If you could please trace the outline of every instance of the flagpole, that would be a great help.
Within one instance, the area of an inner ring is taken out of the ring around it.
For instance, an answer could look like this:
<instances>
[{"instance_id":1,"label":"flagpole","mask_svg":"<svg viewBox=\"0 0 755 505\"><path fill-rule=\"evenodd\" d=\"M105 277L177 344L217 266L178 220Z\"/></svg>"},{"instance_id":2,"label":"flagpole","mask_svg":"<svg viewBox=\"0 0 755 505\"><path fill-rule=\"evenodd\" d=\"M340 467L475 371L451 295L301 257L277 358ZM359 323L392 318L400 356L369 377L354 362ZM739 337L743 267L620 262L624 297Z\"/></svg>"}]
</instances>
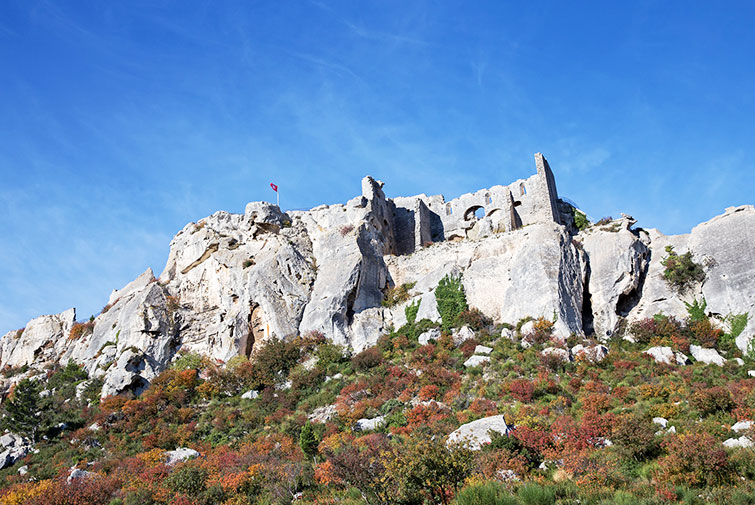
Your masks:
<instances>
[{"instance_id":1,"label":"flagpole","mask_svg":"<svg viewBox=\"0 0 755 505\"><path fill-rule=\"evenodd\" d=\"M279 208L280 211L279 194L279 190L276 190L277 205Z\"/></svg>"}]
</instances>

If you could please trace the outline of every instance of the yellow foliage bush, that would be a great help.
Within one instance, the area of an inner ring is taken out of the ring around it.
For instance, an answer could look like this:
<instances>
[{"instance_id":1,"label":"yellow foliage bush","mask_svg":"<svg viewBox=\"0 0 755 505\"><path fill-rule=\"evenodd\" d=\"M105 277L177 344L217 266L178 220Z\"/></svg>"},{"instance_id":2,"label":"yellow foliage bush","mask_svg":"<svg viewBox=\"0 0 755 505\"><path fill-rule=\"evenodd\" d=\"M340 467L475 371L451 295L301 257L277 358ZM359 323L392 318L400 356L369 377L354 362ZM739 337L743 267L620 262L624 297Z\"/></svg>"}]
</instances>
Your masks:
<instances>
[{"instance_id":1,"label":"yellow foliage bush","mask_svg":"<svg viewBox=\"0 0 755 505\"><path fill-rule=\"evenodd\" d=\"M13 487L4 495L0 499L0 505L24 505L32 499L38 496L49 489L53 484L52 480L43 480L39 482L24 483Z\"/></svg>"}]
</instances>

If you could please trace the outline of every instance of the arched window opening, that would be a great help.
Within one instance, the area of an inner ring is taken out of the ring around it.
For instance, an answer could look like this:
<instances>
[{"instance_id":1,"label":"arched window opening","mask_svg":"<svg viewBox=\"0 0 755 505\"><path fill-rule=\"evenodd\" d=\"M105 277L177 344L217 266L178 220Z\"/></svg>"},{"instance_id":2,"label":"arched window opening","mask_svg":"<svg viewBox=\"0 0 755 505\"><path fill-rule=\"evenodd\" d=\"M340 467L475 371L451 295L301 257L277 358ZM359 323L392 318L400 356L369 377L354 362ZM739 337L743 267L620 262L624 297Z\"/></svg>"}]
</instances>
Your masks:
<instances>
[{"instance_id":1,"label":"arched window opening","mask_svg":"<svg viewBox=\"0 0 755 505\"><path fill-rule=\"evenodd\" d=\"M453 214L453 210L451 204L452 203L447 203L446 206L446 214L450 216L451 215Z\"/></svg>"},{"instance_id":2,"label":"arched window opening","mask_svg":"<svg viewBox=\"0 0 755 505\"><path fill-rule=\"evenodd\" d=\"M521 196L525 196L527 194L526 191L525 185L526 184L522 183L520 185L520 194Z\"/></svg>"},{"instance_id":3,"label":"arched window opening","mask_svg":"<svg viewBox=\"0 0 755 505\"><path fill-rule=\"evenodd\" d=\"M476 220L483 218L486 214L484 207L477 205L478 206L473 206L466 210L464 214L464 219L468 221L473 219Z\"/></svg>"}]
</instances>

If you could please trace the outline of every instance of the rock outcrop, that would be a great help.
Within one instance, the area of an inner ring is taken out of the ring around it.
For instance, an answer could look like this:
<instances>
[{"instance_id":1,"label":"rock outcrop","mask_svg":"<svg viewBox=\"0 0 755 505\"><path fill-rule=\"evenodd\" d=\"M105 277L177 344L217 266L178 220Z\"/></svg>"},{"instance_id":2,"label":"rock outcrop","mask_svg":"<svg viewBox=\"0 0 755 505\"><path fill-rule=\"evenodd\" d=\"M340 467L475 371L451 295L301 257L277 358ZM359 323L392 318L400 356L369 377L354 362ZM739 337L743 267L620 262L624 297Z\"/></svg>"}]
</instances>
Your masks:
<instances>
[{"instance_id":1,"label":"rock outcrop","mask_svg":"<svg viewBox=\"0 0 755 505\"><path fill-rule=\"evenodd\" d=\"M149 269L120 290L113 291L103 312L88 323L76 323L75 309L34 319L23 329L7 333L0 342L0 368L26 370L0 382L1 391L22 377L38 375L46 365L73 360L104 381L103 395L141 390L182 351L193 351L224 362L237 355L251 355L260 341L316 332L357 352L373 344L389 329L405 325L407 304L419 304L416 320L441 321L434 292L444 275L459 276L469 304L496 323L515 325L524 318L541 317L554 322L553 337L562 344L571 336L607 339L621 332L627 324L661 312L682 318L686 316L685 302L706 299L708 313L725 326L726 316L755 312L755 209L751 206L728 208L726 213L694 228L690 234L666 237L658 231L635 229L629 216L578 232L574 227L570 205L558 199L553 174L542 155L536 155L537 173L528 179L471 193L446 202L442 195L387 199L381 182L365 177L360 195L344 204L319 206L308 211L281 212L277 206L262 201L248 204L243 214L219 212L184 227L172 240L166 267L157 279ZM666 245L681 253L688 251L705 266L706 280L682 295L670 289L662 276ZM393 307L381 306L387 290L405 284L410 299ZM683 364L688 359L668 348L658 347L647 350L657 361ZM597 361L605 357L606 347L573 347L572 354ZM735 344L746 353L755 332L752 316ZM452 335L458 346L475 333L463 328ZM423 345L442 336L436 329L420 336ZM515 338L526 331L502 330L502 338ZM484 364L480 355L469 366Z\"/></svg>"},{"instance_id":2,"label":"rock outcrop","mask_svg":"<svg viewBox=\"0 0 755 505\"><path fill-rule=\"evenodd\" d=\"M596 336L605 341L615 334L618 329L621 316L627 315L629 306L638 301L640 288L647 269L650 253L646 244L647 238L646 234L634 231L630 227L636 222L628 217L585 232L582 242L587 258L588 277L589 307L593 330Z\"/></svg>"}]
</instances>

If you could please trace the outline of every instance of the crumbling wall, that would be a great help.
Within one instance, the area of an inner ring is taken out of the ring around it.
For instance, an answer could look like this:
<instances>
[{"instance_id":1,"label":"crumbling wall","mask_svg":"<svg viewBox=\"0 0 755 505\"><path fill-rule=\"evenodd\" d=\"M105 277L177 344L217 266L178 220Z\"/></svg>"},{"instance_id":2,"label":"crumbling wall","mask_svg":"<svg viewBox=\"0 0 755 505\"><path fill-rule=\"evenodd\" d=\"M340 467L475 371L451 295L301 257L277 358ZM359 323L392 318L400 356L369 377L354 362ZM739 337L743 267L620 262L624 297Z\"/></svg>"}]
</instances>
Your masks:
<instances>
[{"instance_id":1,"label":"crumbling wall","mask_svg":"<svg viewBox=\"0 0 755 505\"><path fill-rule=\"evenodd\" d=\"M499 185L465 194L448 201L441 195L429 196L423 194L411 197L394 198L394 228L398 254L409 254L430 241L458 240L481 237L488 234L514 230L526 225L552 222L563 224L560 214L555 179L547 161L540 152L535 157L536 173L527 179L520 179L505 186ZM425 226L429 226L430 240L421 235L425 232Z\"/></svg>"}]
</instances>

